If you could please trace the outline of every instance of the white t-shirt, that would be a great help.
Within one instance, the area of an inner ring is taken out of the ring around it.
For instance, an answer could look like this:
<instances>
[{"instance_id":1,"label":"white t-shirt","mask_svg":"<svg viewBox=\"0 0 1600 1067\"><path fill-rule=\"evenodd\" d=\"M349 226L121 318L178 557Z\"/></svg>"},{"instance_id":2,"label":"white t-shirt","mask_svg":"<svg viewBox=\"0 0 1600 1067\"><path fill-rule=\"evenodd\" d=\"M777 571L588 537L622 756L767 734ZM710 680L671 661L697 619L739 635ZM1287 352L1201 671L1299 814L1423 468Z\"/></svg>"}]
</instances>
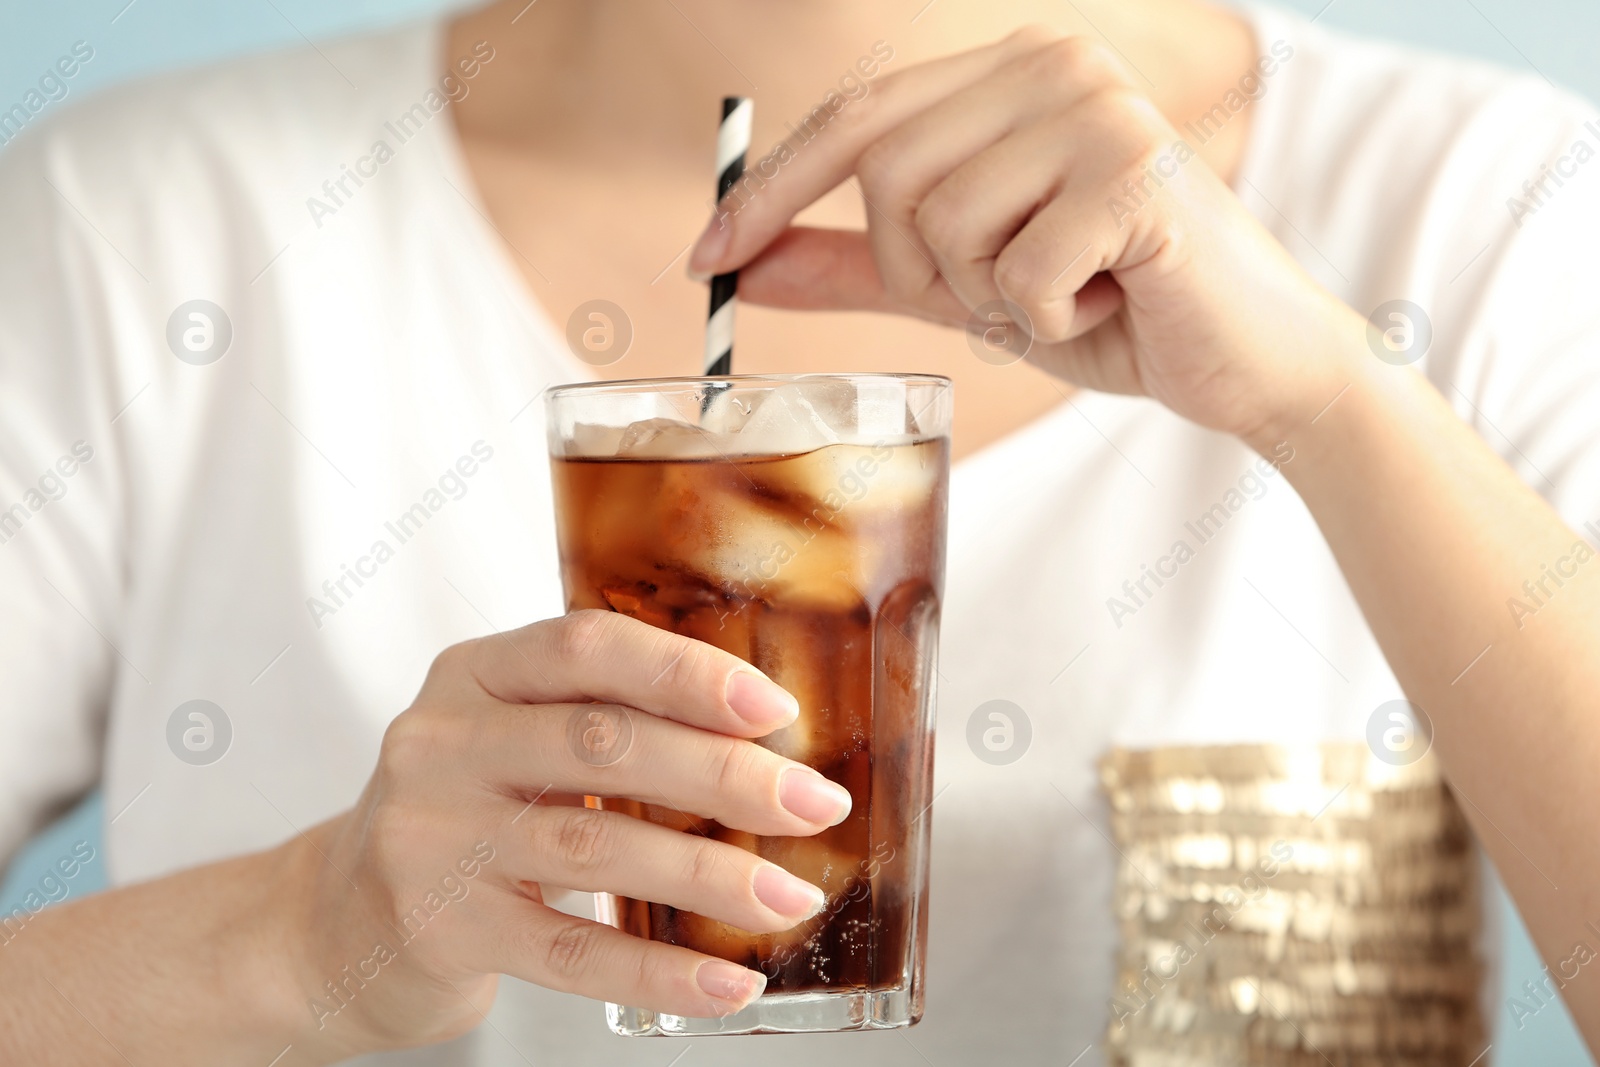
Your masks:
<instances>
[{"instance_id":1,"label":"white t-shirt","mask_svg":"<svg viewBox=\"0 0 1600 1067\"><path fill-rule=\"evenodd\" d=\"M590 375L568 352L475 206L448 117L425 106L443 58L438 24L322 47L361 90L351 93L317 51L298 50L122 89L32 128L0 158L0 858L103 774L110 874L119 883L270 845L349 806L371 770L384 725L412 699L433 656L448 643L561 611L540 390ZM954 469L943 635L926 1022L908 1033L697 1041L692 1063L956 1064L1069 1062L1103 1036L1113 968L1112 849L1092 764L1108 745L1360 738L1375 707L1401 694L1312 519L1281 476L1252 480L1253 455L1145 400L1083 394ZM1600 518L1600 256L1600 161L1592 108L1529 77L1341 37L1272 12L1254 13L1260 52L1282 40L1293 52L1265 79L1237 188L1246 203L1320 282L1363 314L1394 298L1425 307L1434 334L1419 365L1471 424L1577 527ZM450 1046L382 1060L417 1064L664 1064L677 1047L610 1036L598 1005L507 981L488 1027ZM978 760L965 741L972 711L994 698L1016 703L1032 726L1027 754L1005 767ZM174 757L168 722L191 699L221 707L231 732L223 759L201 766ZM224 356L205 366L176 359L168 331L205 349L204 325L174 311L196 299L224 308L232 333ZM382 139L393 154L317 227L305 203ZM1109 603L1186 536L1196 555L1128 613ZM1222 530L1200 544L1185 526L1241 489ZM428 517L401 542L385 527L420 502ZM314 619L309 600L345 579L334 612ZM1532 202L1522 187L1548 164L1558 174ZM395 551L346 579L381 538ZM384 124L412 114L403 144Z\"/></svg>"}]
</instances>

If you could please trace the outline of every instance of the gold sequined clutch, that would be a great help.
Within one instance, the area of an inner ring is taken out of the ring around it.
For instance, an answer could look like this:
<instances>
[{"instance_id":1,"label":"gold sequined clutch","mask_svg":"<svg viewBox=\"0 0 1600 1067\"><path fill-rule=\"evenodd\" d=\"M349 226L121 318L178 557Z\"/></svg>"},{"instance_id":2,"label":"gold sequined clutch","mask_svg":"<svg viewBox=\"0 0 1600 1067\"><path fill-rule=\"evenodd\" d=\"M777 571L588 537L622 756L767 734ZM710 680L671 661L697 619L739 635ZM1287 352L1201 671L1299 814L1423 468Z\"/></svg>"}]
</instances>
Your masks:
<instances>
[{"instance_id":1,"label":"gold sequined clutch","mask_svg":"<svg viewBox=\"0 0 1600 1067\"><path fill-rule=\"evenodd\" d=\"M1481 922L1474 849L1467 825L1431 754L1407 766L1391 766L1359 743L1302 746L1213 746L1110 751L1098 765L1120 857L1113 900L1122 938L1107 1037L1110 1064L1126 1067L1465 1067L1484 1050L1485 1038L1478 997L1484 969L1477 953Z\"/></svg>"}]
</instances>

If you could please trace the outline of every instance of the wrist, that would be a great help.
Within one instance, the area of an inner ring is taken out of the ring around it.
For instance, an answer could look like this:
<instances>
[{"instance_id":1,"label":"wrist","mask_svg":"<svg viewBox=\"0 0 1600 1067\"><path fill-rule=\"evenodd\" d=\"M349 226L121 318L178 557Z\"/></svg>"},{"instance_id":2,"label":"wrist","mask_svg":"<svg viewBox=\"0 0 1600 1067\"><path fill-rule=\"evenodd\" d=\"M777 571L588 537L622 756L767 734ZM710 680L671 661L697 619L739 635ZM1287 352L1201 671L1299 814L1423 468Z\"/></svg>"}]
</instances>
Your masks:
<instances>
[{"instance_id":1,"label":"wrist","mask_svg":"<svg viewBox=\"0 0 1600 1067\"><path fill-rule=\"evenodd\" d=\"M1351 309L1329 297L1317 327L1306 331L1295 362L1268 391L1265 410L1250 429L1239 434L1242 442L1277 466L1288 462L1288 457L1305 458L1337 435L1329 432L1346 427L1349 420L1334 417L1336 412L1369 402L1386 384L1375 377L1375 371L1398 369L1377 364L1365 344L1366 323Z\"/></svg>"},{"instance_id":2,"label":"wrist","mask_svg":"<svg viewBox=\"0 0 1600 1067\"><path fill-rule=\"evenodd\" d=\"M354 1043L347 1028L322 1025L312 1002L321 994L325 968L319 964L315 892L329 839L338 819L318 826L250 859L259 861L254 872L258 893L252 922L244 925L241 934L250 958L259 961L259 968L248 976L249 988L242 992L263 1005L275 1030L294 1048L292 1063L300 1065L333 1063L369 1050Z\"/></svg>"},{"instance_id":3,"label":"wrist","mask_svg":"<svg viewBox=\"0 0 1600 1067\"><path fill-rule=\"evenodd\" d=\"M1332 386L1327 399L1309 417L1278 426L1280 452L1286 450L1293 461L1283 468L1287 480L1322 522L1330 518L1326 509L1344 509L1353 505L1350 495L1371 493L1379 480L1409 484L1424 464L1438 458L1444 443L1466 428L1431 382L1412 367L1383 364L1368 354L1365 365L1353 361L1345 378Z\"/></svg>"}]
</instances>

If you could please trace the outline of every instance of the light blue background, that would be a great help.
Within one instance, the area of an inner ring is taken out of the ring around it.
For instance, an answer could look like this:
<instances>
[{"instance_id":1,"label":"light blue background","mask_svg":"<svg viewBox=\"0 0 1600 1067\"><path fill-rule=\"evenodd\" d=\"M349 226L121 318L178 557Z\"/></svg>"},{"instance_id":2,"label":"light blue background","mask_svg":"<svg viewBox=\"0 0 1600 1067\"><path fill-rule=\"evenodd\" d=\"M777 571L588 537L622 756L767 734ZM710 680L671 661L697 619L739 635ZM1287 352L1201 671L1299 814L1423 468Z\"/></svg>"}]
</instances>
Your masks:
<instances>
[{"instance_id":1,"label":"light blue background","mask_svg":"<svg viewBox=\"0 0 1600 1067\"><path fill-rule=\"evenodd\" d=\"M71 82L70 99L142 74L313 38L337 35L465 5L451 0L139 0L5 0L0 5L0 110L18 100L75 40L87 41L96 55ZM1488 59L1516 69L1538 73L1554 83L1600 101L1600 4L1592 0L1332 0L1288 0L1284 5L1328 25ZM1516 1030L1505 1003L1525 981L1542 977L1542 966L1514 909L1496 887L1503 906L1507 938L1495 1023L1500 1031L1489 1059L1501 1067L1593 1065L1563 1007L1545 1008ZM104 811L97 795L40 838L14 863L0 891L0 910L9 910L77 840L90 840L98 852ZM69 883L72 899L104 886L103 860L98 858Z\"/></svg>"}]
</instances>

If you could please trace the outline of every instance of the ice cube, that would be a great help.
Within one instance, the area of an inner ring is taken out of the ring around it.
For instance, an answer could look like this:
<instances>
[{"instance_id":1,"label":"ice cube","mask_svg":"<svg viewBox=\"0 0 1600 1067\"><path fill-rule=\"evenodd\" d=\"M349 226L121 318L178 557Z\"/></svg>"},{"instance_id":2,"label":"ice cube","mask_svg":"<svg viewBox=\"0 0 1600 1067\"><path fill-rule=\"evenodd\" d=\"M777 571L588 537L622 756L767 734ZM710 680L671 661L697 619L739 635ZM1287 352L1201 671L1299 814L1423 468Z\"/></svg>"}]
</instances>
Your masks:
<instances>
[{"instance_id":1,"label":"ice cube","mask_svg":"<svg viewBox=\"0 0 1600 1067\"><path fill-rule=\"evenodd\" d=\"M741 429L751 413L750 402L735 395L731 389L708 385L698 416L698 424L710 432L723 435L733 434Z\"/></svg>"},{"instance_id":2,"label":"ice cube","mask_svg":"<svg viewBox=\"0 0 1600 1067\"><path fill-rule=\"evenodd\" d=\"M672 418L653 418L633 423L622 434L613 453L619 457L657 459L701 459L725 455L728 446L713 434L701 427Z\"/></svg>"},{"instance_id":3,"label":"ice cube","mask_svg":"<svg viewBox=\"0 0 1600 1067\"><path fill-rule=\"evenodd\" d=\"M831 900L868 876L870 864L863 858L827 839L828 835L810 838L764 837L719 826L712 831L714 837L727 843L736 845L782 867L791 873L822 889L826 898Z\"/></svg>"},{"instance_id":4,"label":"ice cube","mask_svg":"<svg viewBox=\"0 0 1600 1067\"><path fill-rule=\"evenodd\" d=\"M782 385L763 396L738 433L736 447L739 453L747 455L790 455L808 452L839 441L838 435L797 385Z\"/></svg>"},{"instance_id":5,"label":"ice cube","mask_svg":"<svg viewBox=\"0 0 1600 1067\"><path fill-rule=\"evenodd\" d=\"M836 917L849 906L844 898L850 894L861 895L859 886L870 879L870 865L866 857L838 847L820 838L762 838L760 854L802 879L823 889L825 906L819 914L789 930L761 936L763 962L789 958L819 937Z\"/></svg>"},{"instance_id":6,"label":"ice cube","mask_svg":"<svg viewBox=\"0 0 1600 1067\"><path fill-rule=\"evenodd\" d=\"M795 722L763 737L758 743L782 756L815 767L850 748L849 740L832 737L830 727L834 725L836 690L833 682L837 671L855 665L837 663L837 654L830 659L829 653L838 649L822 646L815 631L820 622L815 615L780 611L763 612L753 627L752 662L770 678L796 698L800 710Z\"/></svg>"},{"instance_id":7,"label":"ice cube","mask_svg":"<svg viewBox=\"0 0 1600 1067\"><path fill-rule=\"evenodd\" d=\"M941 446L933 441L923 443L874 446L869 451L877 466L862 463L858 455L856 468L866 487L855 504L874 511L889 509L911 509L924 507L939 477Z\"/></svg>"},{"instance_id":8,"label":"ice cube","mask_svg":"<svg viewBox=\"0 0 1600 1067\"><path fill-rule=\"evenodd\" d=\"M868 875L866 860L817 839L765 838L718 829L714 835L740 845L821 888L826 899L823 912L785 931L755 934L732 925L689 912L677 912L676 921L684 945L701 952L743 963L754 953L765 963L776 957L791 957L826 928L839 907L838 899Z\"/></svg>"},{"instance_id":9,"label":"ice cube","mask_svg":"<svg viewBox=\"0 0 1600 1067\"><path fill-rule=\"evenodd\" d=\"M750 653L750 628L747 613L739 602L727 603L717 594L710 594L716 597L716 602L677 611L676 622L668 627L681 635L705 642L748 661Z\"/></svg>"},{"instance_id":10,"label":"ice cube","mask_svg":"<svg viewBox=\"0 0 1600 1067\"><path fill-rule=\"evenodd\" d=\"M926 503L940 473L934 444L879 443L871 445L835 445L776 462L751 466L751 477L773 492L794 499L798 507L818 521L833 524L847 522L852 511L880 513L893 509L918 509Z\"/></svg>"},{"instance_id":11,"label":"ice cube","mask_svg":"<svg viewBox=\"0 0 1600 1067\"><path fill-rule=\"evenodd\" d=\"M800 878L822 888L829 903L869 876L869 864L864 856L857 856L820 838L771 837L760 839L759 854Z\"/></svg>"},{"instance_id":12,"label":"ice cube","mask_svg":"<svg viewBox=\"0 0 1600 1067\"><path fill-rule=\"evenodd\" d=\"M764 505L758 498L741 498L731 492L719 496L713 519L718 535L707 539L704 554L686 562L718 581L727 592L740 598L849 611L861 600L863 552L838 530Z\"/></svg>"},{"instance_id":13,"label":"ice cube","mask_svg":"<svg viewBox=\"0 0 1600 1067\"><path fill-rule=\"evenodd\" d=\"M615 454L625 432L622 427L579 422L574 425L563 446L565 455L590 458L609 457Z\"/></svg>"},{"instance_id":14,"label":"ice cube","mask_svg":"<svg viewBox=\"0 0 1600 1067\"><path fill-rule=\"evenodd\" d=\"M855 382L856 395L855 416L856 433L869 440L902 435L913 429L914 422L907 406L905 381L894 378L864 378Z\"/></svg>"},{"instance_id":15,"label":"ice cube","mask_svg":"<svg viewBox=\"0 0 1600 1067\"><path fill-rule=\"evenodd\" d=\"M817 931L819 925L813 921L783 932L759 934L695 913L678 912L677 924L687 946L701 952L747 964L753 963L750 957L754 955L764 959L780 948L790 948L803 942ZM715 839L761 856L769 841L754 834L719 825L712 829L711 836Z\"/></svg>"},{"instance_id":16,"label":"ice cube","mask_svg":"<svg viewBox=\"0 0 1600 1067\"><path fill-rule=\"evenodd\" d=\"M676 943L696 951L747 966L755 962L752 958L759 950L760 936L732 925L691 912L677 911L673 924L677 930Z\"/></svg>"}]
</instances>

